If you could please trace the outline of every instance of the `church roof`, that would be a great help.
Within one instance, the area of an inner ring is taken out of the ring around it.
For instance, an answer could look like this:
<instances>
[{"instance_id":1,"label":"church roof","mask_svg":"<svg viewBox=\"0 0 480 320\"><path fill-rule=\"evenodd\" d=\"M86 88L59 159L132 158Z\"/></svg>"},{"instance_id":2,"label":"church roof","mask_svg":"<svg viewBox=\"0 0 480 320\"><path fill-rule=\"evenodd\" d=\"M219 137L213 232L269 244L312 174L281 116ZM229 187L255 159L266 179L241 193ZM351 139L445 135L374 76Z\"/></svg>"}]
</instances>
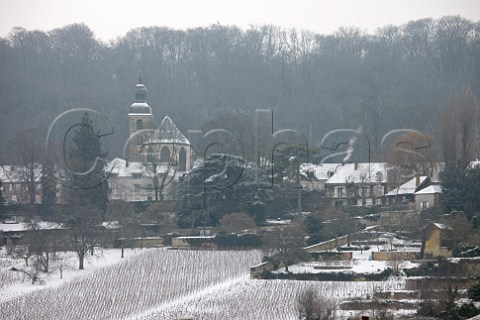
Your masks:
<instances>
[{"instance_id":1,"label":"church roof","mask_svg":"<svg viewBox=\"0 0 480 320\"><path fill-rule=\"evenodd\" d=\"M153 136L148 140L147 144L174 144L172 143L181 144L185 144L190 145L190 143L186 137L179 130L169 116L165 116L165 117L155 131Z\"/></svg>"}]
</instances>

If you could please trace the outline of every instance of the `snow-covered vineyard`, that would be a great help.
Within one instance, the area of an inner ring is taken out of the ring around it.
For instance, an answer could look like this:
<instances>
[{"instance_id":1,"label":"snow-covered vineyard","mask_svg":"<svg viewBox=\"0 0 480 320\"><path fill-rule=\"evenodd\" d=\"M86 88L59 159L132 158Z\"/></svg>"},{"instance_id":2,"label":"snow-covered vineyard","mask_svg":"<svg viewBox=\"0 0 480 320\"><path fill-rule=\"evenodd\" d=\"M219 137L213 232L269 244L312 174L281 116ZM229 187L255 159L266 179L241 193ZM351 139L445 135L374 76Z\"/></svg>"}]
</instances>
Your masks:
<instances>
[{"instance_id":1,"label":"snow-covered vineyard","mask_svg":"<svg viewBox=\"0 0 480 320\"><path fill-rule=\"evenodd\" d=\"M338 302L356 297L364 297L371 296L375 290L398 288L398 284L393 282L329 282L307 281L275 280L251 280L243 278L215 290L210 290L204 294L198 294L177 303L162 305L139 316L130 317L131 320L178 319L187 318L208 320L221 319L237 320L252 319L277 320L291 320L298 319L298 314L296 310L296 300L301 292L312 287L326 297ZM350 313L337 310L337 319L345 318Z\"/></svg>"},{"instance_id":2,"label":"snow-covered vineyard","mask_svg":"<svg viewBox=\"0 0 480 320\"><path fill-rule=\"evenodd\" d=\"M260 251L177 251L162 249L149 249L120 262L71 279L58 286L48 286L32 292L10 298L4 296L0 301L1 319L146 319L176 319L189 317L195 319L272 319L280 320L294 319L296 315L295 304L296 298L305 288L314 287L325 296L338 302L356 297L364 297L371 296L375 290L401 289L403 284L399 282L321 282L274 280L253 280L248 277L249 267L260 261Z\"/></svg>"}]
</instances>

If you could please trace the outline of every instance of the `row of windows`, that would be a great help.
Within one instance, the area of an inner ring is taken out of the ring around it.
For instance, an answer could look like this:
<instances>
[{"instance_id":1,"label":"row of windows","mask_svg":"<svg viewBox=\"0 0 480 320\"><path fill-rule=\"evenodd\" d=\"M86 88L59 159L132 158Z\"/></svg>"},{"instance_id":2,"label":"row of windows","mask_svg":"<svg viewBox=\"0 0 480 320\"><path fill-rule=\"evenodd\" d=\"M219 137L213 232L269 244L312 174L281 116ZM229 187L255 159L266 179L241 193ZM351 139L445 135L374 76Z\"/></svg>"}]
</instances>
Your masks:
<instances>
[{"instance_id":1,"label":"row of windows","mask_svg":"<svg viewBox=\"0 0 480 320\"><path fill-rule=\"evenodd\" d=\"M366 206L370 206L374 205L374 204L378 206L383 204L383 202L381 198L374 199L368 198L366 198L364 204L362 199L357 199L357 206L361 206L365 205ZM345 200L335 200L333 203L333 205L337 207L342 206L347 206L348 202Z\"/></svg>"},{"instance_id":2,"label":"row of windows","mask_svg":"<svg viewBox=\"0 0 480 320\"><path fill-rule=\"evenodd\" d=\"M336 198L348 197L347 191L347 188L344 186L338 186L334 188L333 193L333 197ZM358 195L361 196L367 196L365 197L371 196L371 188L368 186L364 187L357 187L356 190ZM377 197L379 196L383 196L384 194L384 187L381 185L376 185L374 186L373 187L373 195Z\"/></svg>"},{"instance_id":3,"label":"row of windows","mask_svg":"<svg viewBox=\"0 0 480 320\"><path fill-rule=\"evenodd\" d=\"M181 171L186 171L186 167L187 155L185 149L182 147L179 152L178 157L178 170ZM175 159L171 159L171 153L168 147L164 146L160 151L160 158L158 161L161 163L168 163ZM153 150L152 151L151 147L147 153L147 161L149 162L153 162L155 161L154 157L156 156ZM143 141L143 137L141 136L137 136L137 142L139 141Z\"/></svg>"},{"instance_id":4,"label":"row of windows","mask_svg":"<svg viewBox=\"0 0 480 320\"><path fill-rule=\"evenodd\" d=\"M11 198L11 202L17 203L26 203L30 200L28 198L24 196L20 197L17 197L17 195L12 195ZM35 203L40 204L38 203L42 203L42 198L40 195L36 195L35 198Z\"/></svg>"}]
</instances>

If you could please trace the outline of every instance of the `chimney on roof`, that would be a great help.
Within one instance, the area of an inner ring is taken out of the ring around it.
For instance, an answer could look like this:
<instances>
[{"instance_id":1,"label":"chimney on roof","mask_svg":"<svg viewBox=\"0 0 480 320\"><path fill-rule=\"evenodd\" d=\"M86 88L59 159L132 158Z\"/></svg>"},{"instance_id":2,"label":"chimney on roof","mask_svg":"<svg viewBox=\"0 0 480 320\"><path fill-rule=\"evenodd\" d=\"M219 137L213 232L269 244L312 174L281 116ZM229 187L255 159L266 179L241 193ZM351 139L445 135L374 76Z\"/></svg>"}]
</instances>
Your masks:
<instances>
[{"instance_id":1,"label":"chimney on roof","mask_svg":"<svg viewBox=\"0 0 480 320\"><path fill-rule=\"evenodd\" d=\"M415 176L415 185L417 188L420 184L420 174L418 171Z\"/></svg>"},{"instance_id":2,"label":"chimney on roof","mask_svg":"<svg viewBox=\"0 0 480 320\"><path fill-rule=\"evenodd\" d=\"M354 170L357 170L358 168L358 161L355 161L354 166Z\"/></svg>"}]
</instances>

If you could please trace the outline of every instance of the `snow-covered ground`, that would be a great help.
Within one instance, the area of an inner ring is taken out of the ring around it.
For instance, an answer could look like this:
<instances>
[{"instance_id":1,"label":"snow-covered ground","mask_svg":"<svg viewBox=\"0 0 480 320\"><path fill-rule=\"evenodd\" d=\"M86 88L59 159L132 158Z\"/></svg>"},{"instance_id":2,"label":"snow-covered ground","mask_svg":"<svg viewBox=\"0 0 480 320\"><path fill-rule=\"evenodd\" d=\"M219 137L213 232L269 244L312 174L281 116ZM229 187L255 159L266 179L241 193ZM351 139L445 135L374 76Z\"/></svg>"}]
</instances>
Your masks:
<instances>
[{"instance_id":1,"label":"snow-covered ground","mask_svg":"<svg viewBox=\"0 0 480 320\"><path fill-rule=\"evenodd\" d=\"M269 280L254 280L249 278L249 267L260 262L261 253L257 251L205 251L171 250L163 249L125 250L126 258L120 259L120 250L104 250L101 254L86 261L85 270L77 270L78 264L74 255L69 258L71 267L63 271L63 279L60 279L58 268L45 279L45 283L32 285L28 279L6 286L0 286L0 319L120 319L139 320L192 318L197 320L230 319L296 320L296 298L308 288L314 288L320 295L337 303L350 299L373 297L374 292L404 289L404 280L397 278L382 282L352 282ZM369 272L380 272L388 265L384 262L371 260L371 251L381 249L376 247L366 251L354 251L352 261L322 263L334 271ZM289 267L294 272L329 271L318 269L320 262L310 262ZM336 319L345 319L356 311L337 311ZM1 265L1 272L8 272L12 265L11 261ZM14 263L21 267L24 260L19 260Z\"/></svg>"},{"instance_id":2,"label":"snow-covered ground","mask_svg":"<svg viewBox=\"0 0 480 320\"><path fill-rule=\"evenodd\" d=\"M242 276L248 276L249 266L260 262L260 251L178 251L162 249L148 249L112 265L96 268L79 276L64 279L62 284L54 285L32 286L30 291L24 288L28 284L22 284L0 289L11 294L0 303L0 319L122 319L136 315L165 304L181 300L211 287L232 281Z\"/></svg>"},{"instance_id":3,"label":"snow-covered ground","mask_svg":"<svg viewBox=\"0 0 480 320\"><path fill-rule=\"evenodd\" d=\"M71 252L61 252L56 254L56 257L51 256L50 269L52 271L47 274L41 272L39 281L32 285L30 278L20 271L11 271L12 266L21 271L25 268L25 263L23 259L9 259L4 251L0 254L0 261L2 261L0 272L0 279L3 280L0 284L0 303L25 295L34 291L57 287L74 279L80 277L87 275L101 268L118 263L122 260L120 249L112 249L104 250L100 249L95 252L93 256L87 255L84 262L84 270L78 270L78 259L75 253ZM124 259L129 259L139 253L141 249L129 249L125 250Z\"/></svg>"},{"instance_id":4,"label":"snow-covered ground","mask_svg":"<svg viewBox=\"0 0 480 320\"><path fill-rule=\"evenodd\" d=\"M387 245L383 245L381 246L373 246L367 250L352 251L352 260L328 261L315 261L303 262L290 266L289 267L289 272L296 273L320 273L337 272L368 273L379 273L392 266L386 261L380 261L372 260L372 252L377 252L381 250L387 250ZM410 252L419 252L419 248L415 247L411 247L404 243L397 240L396 245L402 248L396 251ZM400 263L401 270L402 269L417 267L419 264L406 261ZM281 268L275 271L276 273L285 273L285 268ZM332 250L332 252L337 252L337 250Z\"/></svg>"}]
</instances>

